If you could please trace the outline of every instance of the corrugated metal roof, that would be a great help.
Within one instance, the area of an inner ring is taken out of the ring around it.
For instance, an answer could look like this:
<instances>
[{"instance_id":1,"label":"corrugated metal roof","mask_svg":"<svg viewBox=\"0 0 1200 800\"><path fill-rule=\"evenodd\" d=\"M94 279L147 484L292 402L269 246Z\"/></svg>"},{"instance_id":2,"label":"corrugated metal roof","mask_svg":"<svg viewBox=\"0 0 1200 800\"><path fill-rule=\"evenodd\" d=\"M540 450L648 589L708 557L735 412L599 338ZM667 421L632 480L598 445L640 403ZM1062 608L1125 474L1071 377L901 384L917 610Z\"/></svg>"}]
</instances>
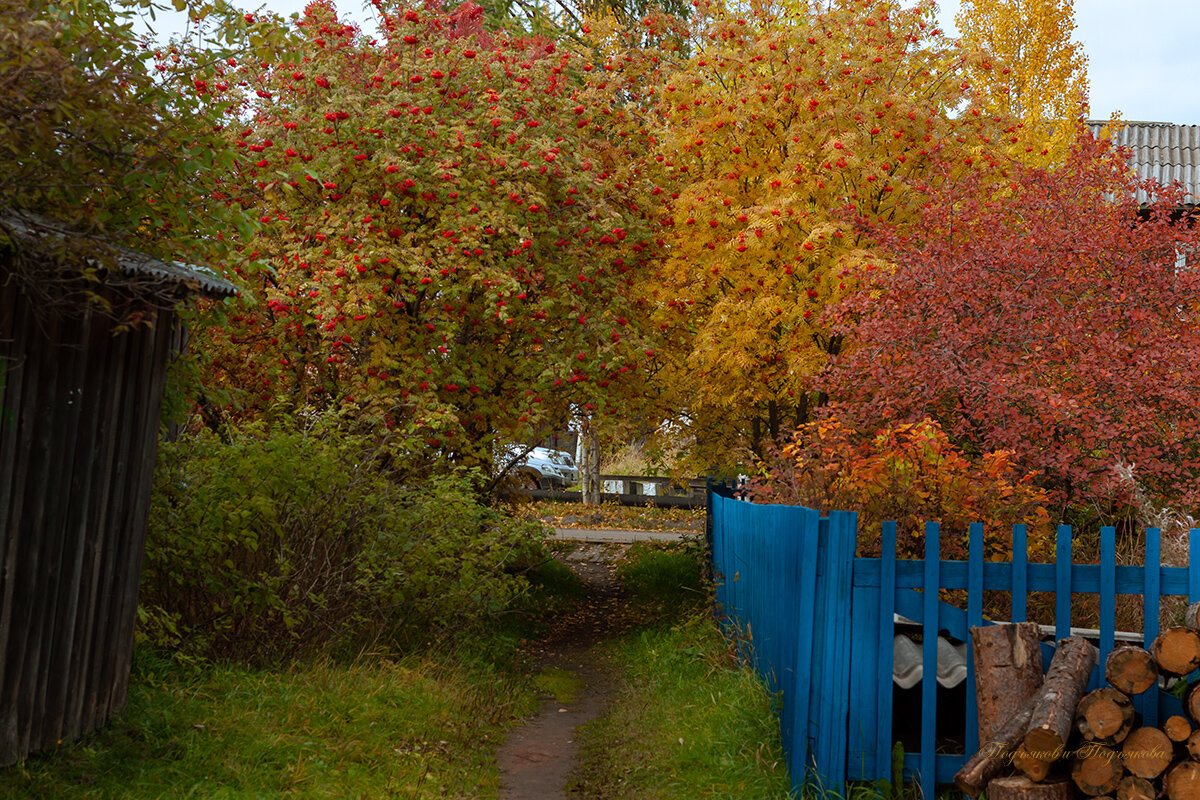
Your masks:
<instances>
[{"instance_id":1,"label":"corrugated metal roof","mask_svg":"<svg viewBox=\"0 0 1200 800\"><path fill-rule=\"evenodd\" d=\"M921 682L923 675L923 658L922 645L905 635L898 634L894 636L893 649L893 677L895 684L906 690ZM967 673L967 645L963 643L955 644L940 636L937 643L937 683L945 688L953 688L965 680Z\"/></svg>"},{"instance_id":2,"label":"corrugated metal roof","mask_svg":"<svg viewBox=\"0 0 1200 800\"><path fill-rule=\"evenodd\" d=\"M229 297L238 294L238 288L208 267L161 260L128 248L97 241L112 252L120 269L128 276L145 277L176 284L212 297ZM43 216L24 212L5 211L0 213L0 228L28 241L35 242L46 237L62 239L78 234Z\"/></svg>"},{"instance_id":3,"label":"corrugated metal roof","mask_svg":"<svg viewBox=\"0 0 1200 800\"><path fill-rule=\"evenodd\" d=\"M1178 181L1192 197L1190 202L1200 202L1200 125L1182 125L1160 122L1125 121L1110 135L1115 144L1129 148L1131 152L1131 164L1141 178L1152 178L1167 186ZM1099 136L1108 122L1092 120L1087 123L1093 135ZM1142 203L1149 202L1144 192L1139 191L1137 200Z\"/></svg>"}]
</instances>

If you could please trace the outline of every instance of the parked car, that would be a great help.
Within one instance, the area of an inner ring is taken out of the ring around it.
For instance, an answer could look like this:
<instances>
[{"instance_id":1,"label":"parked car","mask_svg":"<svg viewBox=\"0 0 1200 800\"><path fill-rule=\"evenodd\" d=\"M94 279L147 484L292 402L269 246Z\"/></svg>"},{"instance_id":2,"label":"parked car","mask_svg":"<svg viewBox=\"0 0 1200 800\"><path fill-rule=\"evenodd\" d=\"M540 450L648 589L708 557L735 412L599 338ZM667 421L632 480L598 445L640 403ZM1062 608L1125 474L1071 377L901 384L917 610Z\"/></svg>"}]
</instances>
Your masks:
<instances>
[{"instance_id":1,"label":"parked car","mask_svg":"<svg viewBox=\"0 0 1200 800\"><path fill-rule=\"evenodd\" d=\"M520 462L512 468L512 474L528 488L563 488L577 483L579 479L579 472L571 455L567 452L540 447L536 447L528 451ZM519 458L525 447L518 445L506 447L511 458Z\"/></svg>"}]
</instances>

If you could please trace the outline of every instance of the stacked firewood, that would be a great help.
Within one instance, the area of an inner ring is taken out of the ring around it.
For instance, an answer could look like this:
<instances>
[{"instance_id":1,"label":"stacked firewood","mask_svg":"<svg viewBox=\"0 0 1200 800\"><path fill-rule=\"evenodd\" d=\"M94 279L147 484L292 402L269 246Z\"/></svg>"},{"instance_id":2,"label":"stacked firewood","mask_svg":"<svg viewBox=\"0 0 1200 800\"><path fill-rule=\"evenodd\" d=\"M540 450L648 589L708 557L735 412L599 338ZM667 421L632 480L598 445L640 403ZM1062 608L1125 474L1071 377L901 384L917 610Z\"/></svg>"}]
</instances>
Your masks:
<instances>
[{"instance_id":1,"label":"stacked firewood","mask_svg":"<svg viewBox=\"0 0 1200 800\"><path fill-rule=\"evenodd\" d=\"M1157 687L1159 676L1182 677L1200 667L1200 631L1196 625L1200 603L1189 609L1187 625L1163 630L1148 650L1130 645L1116 648L1105 663L1106 687L1084 693L1099 653L1087 639L1075 637L1060 640L1048 671L1042 680L1038 627L1032 623L972 629L977 679L981 749L954 777L959 789L974 798L986 792L988 800L1066 800L1079 794L1106 800L1200 800L1200 683L1190 687L1183 700L1187 716L1171 716L1158 727L1140 725L1131 697Z\"/></svg>"}]
</instances>

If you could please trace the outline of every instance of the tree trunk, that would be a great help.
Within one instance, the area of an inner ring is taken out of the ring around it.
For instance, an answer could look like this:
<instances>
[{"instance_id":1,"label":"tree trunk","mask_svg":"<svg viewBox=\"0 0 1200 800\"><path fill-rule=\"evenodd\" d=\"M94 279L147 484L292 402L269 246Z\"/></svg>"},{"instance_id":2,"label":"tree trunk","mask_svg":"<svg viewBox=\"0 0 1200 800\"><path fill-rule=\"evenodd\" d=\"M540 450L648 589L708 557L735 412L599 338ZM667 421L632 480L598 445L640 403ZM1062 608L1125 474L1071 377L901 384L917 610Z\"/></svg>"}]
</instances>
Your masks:
<instances>
[{"instance_id":1,"label":"tree trunk","mask_svg":"<svg viewBox=\"0 0 1200 800\"><path fill-rule=\"evenodd\" d=\"M1133 704L1128 696L1110 687L1105 687L1087 694L1080 701L1076 710L1075 725L1085 740L1108 745L1114 745L1122 742L1133 728L1135 714Z\"/></svg>"},{"instance_id":2,"label":"tree trunk","mask_svg":"<svg viewBox=\"0 0 1200 800\"><path fill-rule=\"evenodd\" d=\"M1193 761L1183 761L1173 766L1163 781L1164 792L1169 800L1200 800L1200 764Z\"/></svg>"},{"instance_id":3,"label":"tree trunk","mask_svg":"<svg viewBox=\"0 0 1200 800\"><path fill-rule=\"evenodd\" d=\"M1043 683L1043 675L1039 628L1036 623L1027 622L1018 624L974 627L970 630L974 656L978 709L979 743L991 742L994 733L1037 693Z\"/></svg>"},{"instance_id":4,"label":"tree trunk","mask_svg":"<svg viewBox=\"0 0 1200 800\"><path fill-rule=\"evenodd\" d=\"M1112 794L1117 788L1124 774L1124 768L1119 754L1110 748L1095 744L1088 744L1078 749L1072 763L1071 774L1075 785L1085 794L1095 797Z\"/></svg>"},{"instance_id":5,"label":"tree trunk","mask_svg":"<svg viewBox=\"0 0 1200 800\"><path fill-rule=\"evenodd\" d=\"M1011 757L1023 738L1030 721L1036 698L1033 698L1007 721L1002 728L994 733L990 740L982 745L980 749L955 775L954 781L961 791L972 797L980 797L990 780L1009 765Z\"/></svg>"},{"instance_id":6,"label":"tree trunk","mask_svg":"<svg viewBox=\"0 0 1200 800\"><path fill-rule=\"evenodd\" d=\"M1175 748L1167 735L1157 728L1142 727L1134 730L1127 736L1122 746L1122 758L1126 769L1133 775L1147 779L1153 779L1163 773L1172 762Z\"/></svg>"},{"instance_id":7,"label":"tree trunk","mask_svg":"<svg viewBox=\"0 0 1200 800\"><path fill-rule=\"evenodd\" d=\"M600 478L599 453L598 436L590 420L586 420L582 428L580 442L581 451L580 456L581 502L585 505L600 505L602 489Z\"/></svg>"},{"instance_id":8,"label":"tree trunk","mask_svg":"<svg viewBox=\"0 0 1200 800\"><path fill-rule=\"evenodd\" d=\"M1030 725L1023 741L1026 750L1036 757L1046 760L1062 757L1066 750L1075 716L1075 712L1097 659L1097 650L1089 641L1079 637L1069 637L1059 642L1032 714Z\"/></svg>"},{"instance_id":9,"label":"tree trunk","mask_svg":"<svg viewBox=\"0 0 1200 800\"><path fill-rule=\"evenodd\" d=\"M1157 664L1160 672L1176 676L1183 676L1200 666L1200 632L1188 627L1171 627L1159 634L1152 643L1150 652Z\"/></svg>"},{"instance_id":10,"label":"tree trunk","mask_svg":"<svg viewBox=\"0 0 1200 800\"><path fill-rule=\"evenodd\" d=\"M1074 795L1072 783L1066 776L1058 777L1045 782L1034 782L1022 775L995 778L987 785L987 800L1071 800Z\"/></svg>"},{"instance_id":11,"label":"tree trunk","mask_svg":"<svg viewBox=\"0 0 1200 800\"><path fill-rule=\"evenodd\" d=\"M1156 684L1158 677L1158 668L1149 652L1142 648L1133 646L1122 646L1113 650L1106 661L1105 678L1115 688L1128 695L1139 694L1146 691Z\"/></svg>"}]
</instances>

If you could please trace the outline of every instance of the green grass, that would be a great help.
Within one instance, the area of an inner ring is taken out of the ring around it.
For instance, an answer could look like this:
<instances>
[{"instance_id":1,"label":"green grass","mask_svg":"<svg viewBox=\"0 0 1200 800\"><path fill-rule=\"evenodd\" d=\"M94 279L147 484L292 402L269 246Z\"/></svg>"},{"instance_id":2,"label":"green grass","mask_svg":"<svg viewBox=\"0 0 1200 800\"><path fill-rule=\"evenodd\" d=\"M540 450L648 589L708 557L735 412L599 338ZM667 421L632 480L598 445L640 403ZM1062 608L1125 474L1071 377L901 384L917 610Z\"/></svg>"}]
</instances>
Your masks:
<instances>
[{"instance_id":1,"label":"green grass","mask_svg":"<svg viewBox=\"0 0 1200 800\"><path fill-rule=\"evenodd\" d=\"M526 676L515 649L520 641L538 635L549 615L566 612L586 594L577 577L559 562L547 559L529 568L530 590L511 614L497 617L488 636L460 637L403 658L368 653L352 659L328 658L260 669L235 665L182 665L144 646L137 650L127 709L111 725L88 737L0 771L0 798L106 799L192 798L495 798L500 786L493 753L507 733L539 705L539 687ZM555 694L571 689L567 681L539 678Z\"/></svg>"},{"instance_id":2,"label":"green grass","mask_svg":"<svg viewBox=\"0 0 1200 800\"><path fill-rule=\"evenodd\" d=\"M735 654L709 615L710 590L702 577L702 550L697 544L634 543L616 565L616 575L626 591L633 612L648 623L632 633L599 645L599 652L618 681L616 697L607 715L587 725L580 739L583 762L574 777L575 791L588 800L692 800L702 798L728 798L732 800L769 800L790 798L790 781L782 753L778 725L771 697L753 671L737 662Z\"/></svg>"},{"instance_id":3,"label":"green grass","mask_svg":"<svg viewBox=\"0 0 1200 800\"><path fill-rule=\"evenodd\" d=\"M484 798L498 796L498 779L492 755L507 730L534 708L537 698L531 687L508 672L462 652L395 660L367 656L349 664L320 662L272 671L259 671L238 667L217 667L186 673L143 661L133 677L128 708L115 723L91 737L0 772L0 798L392 798Z\"/></svg>"},{"instance_id":4,"label":"green grass","mask_svg":"<svg viewBox=\"0 0 1200 800\"><path fill-rule=\"evenodd\" d=\"M540 691L552 696L559 705L568 705L575 702L583 688L580 678L575 673L556 667L550 667L543 670L533 678L534 686Z\"/></svg>"},{"instance_id":5,"label":"green grass","mask_svg":"<svg viewBox=\"0 0 1200 800\"><path fill-rule=\"evenodd\" d=\"M582 737L583 764L574 778L579 797L591 800L697 800L701 798L728 798L732 800L782 800L790 797L790 782L781 749L778 725L771 698L751 670L738 664L718 629L706 614L697 614L680 624L652 626L601 648L621 684L609 714L587 726Z\"/></svg>"},{"instance_id":6,"label":"green grass","mask_svg":"<svg viewBox=\"0 0 1200 800\"><path fill-rule=\"evenodd\" d=\"M190 798L496 798L500 786L493 753L508 731L538 706L541 691L566 704L581 691L578 677L564 670L546 669L529 679L512 648L554 609L568 609L584 597L577 578L555 561L546 561L532 569L526 614L497 619L496 635L401 658L370 654L348 661L324 659L266 670L239 666L183 666L139 648L127 710L117 721L92 736L0 771L0 798L105 799ZM769 696L751 672L740 666L704 611L709 596L700 576L697 546L640 544L629 548L617 571L647 628L600 646L619 683L611 713L584 730L581 798L733 798L751 800L787 797L788 782Z\"/></svg>"},{"instance_id":7,"label":"green grass","mask_svg":"<svg viewBox=\"0 0 1200 800\"><path fill-rule=\"evenodd\" d=\"M626 590L634 610L641 615L650 619L661 618L662 614L679 616L709 604L711 595L702 573L703 546L690 542L669 543L649 542L634 542L615 566L615 575Z\"/></svg>"}]
</instances>

